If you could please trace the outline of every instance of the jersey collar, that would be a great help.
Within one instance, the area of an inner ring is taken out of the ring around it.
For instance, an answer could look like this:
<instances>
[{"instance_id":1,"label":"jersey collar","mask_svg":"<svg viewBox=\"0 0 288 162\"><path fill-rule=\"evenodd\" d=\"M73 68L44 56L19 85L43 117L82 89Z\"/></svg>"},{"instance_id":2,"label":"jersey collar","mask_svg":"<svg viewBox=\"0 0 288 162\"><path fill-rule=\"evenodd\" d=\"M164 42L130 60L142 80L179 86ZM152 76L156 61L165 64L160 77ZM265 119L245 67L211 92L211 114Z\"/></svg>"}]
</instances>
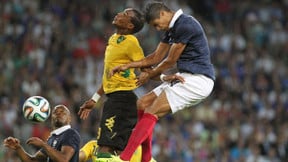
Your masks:
<instances>
[{"instance_id":1,"label":"jersey collar","mask_svg":"<svg viewBox=\"0 0 288 162\"><path fill-rule=\"evenodd\" d=\"M173 15L172 19L169 24L169 28L172 28L174 25L176 21L180 16L182 13L183 15L183 13L182 9L180 9Z\"/></svg>"},{"instance_id":2,"label":"jersey collar","mask_svg":"<svg viewBox=\"0 0 288 162\"><path fill-rule=\"evenodd\" d=\"M58 135L62 133L68 129L72 128L71 127L71 125L66 125L64 126L63 126L52 131L51 134L52 135Z\"/></svg>"}]
</instances>

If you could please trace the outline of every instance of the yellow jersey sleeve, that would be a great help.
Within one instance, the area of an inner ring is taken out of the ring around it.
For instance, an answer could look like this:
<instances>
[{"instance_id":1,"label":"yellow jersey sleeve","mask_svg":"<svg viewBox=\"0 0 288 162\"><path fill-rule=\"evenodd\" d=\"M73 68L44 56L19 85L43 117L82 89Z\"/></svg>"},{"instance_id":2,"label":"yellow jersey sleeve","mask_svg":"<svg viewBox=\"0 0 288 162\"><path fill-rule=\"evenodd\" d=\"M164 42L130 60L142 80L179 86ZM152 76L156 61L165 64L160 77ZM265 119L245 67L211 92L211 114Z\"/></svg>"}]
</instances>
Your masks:
<instances>
[{"instance_id":1,"label":"yellow jersey sleeve","mask_svg":"<svg viewBox=\"0 0 288 162\"><path fill-rule=\"evenodd\" d=\"M142 158L142 149L141 144L136 150L132 156L130 160L130 162L141 162Z\"/></svg>"},{"instance_id":2,"label":"yellow jersey sleeve","mask_svg":"<svg viewBox=\"0 0 288 162\"><path fill-rule=\"evenodd\" d=\"M137 39L134 35L123 35L115 34L110 37L108 44L106 48L104 62L104 70L102 80L103 84L103 88L106 94L111 93L116 91L127 90L133 90L137 88L136 83L136 78L135 69L133 68L127 69L127 70L123 72L117 73L111 77L109 77L109 74L112 68L116 66L123 65L131 62L140 60L144 58L144 54L142 49Z\"/></svg>"},{"instance_id":3,"label":"yellow jersey sleeve","mask_svg":"<svg viewBox=\"0 0 288 162\"><path fill-rule=\"evenodd\" d=\"M92 159L92 161L96 161L96 151L98 147L97 142L96 140L92 140L88 142L80 149L80 150L84 152L86 156L85 157L85 161L90 160L88 159Z\"/></svg>"},{"instance_id":4,"label":"yellow jersey sleeve","mask_svg":"<svg viewBox=\"0 0 288 162\"><path fill-rule=\"evenodd\" d=\"M96 140L92 140L88 142L80 149L80 150L84 152L85 153L85 157L84 161L87 161L91 159L93 161L91 162L95 162L96 160L96 152L98 147L97 142ZM136 150L132 156L130 162L141 162L142 155L142 151L141 144Z\"/></svg>"}]
</instances>

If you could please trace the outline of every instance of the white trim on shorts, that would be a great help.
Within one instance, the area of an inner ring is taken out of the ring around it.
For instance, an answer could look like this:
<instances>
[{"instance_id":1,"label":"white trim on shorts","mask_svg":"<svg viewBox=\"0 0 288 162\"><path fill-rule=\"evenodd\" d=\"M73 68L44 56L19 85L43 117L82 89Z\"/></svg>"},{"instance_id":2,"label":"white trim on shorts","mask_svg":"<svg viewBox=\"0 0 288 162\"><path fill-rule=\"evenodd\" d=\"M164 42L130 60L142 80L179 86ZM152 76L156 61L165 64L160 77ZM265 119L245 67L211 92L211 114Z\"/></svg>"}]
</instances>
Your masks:
<instances>
[{"instance_id":1,"label":"white trim on shorts","mask_svg":"<svg viewBox=\"0 0 288 162\"><path fill-rule=\"evenodd\" d=\"M172 113L174 113L185 108L186 108L190 107L199 103L203 100L210 95L214 86L214 81L210 78L204 75L200 74L181 73L177 73L177 75L182 76L184 79L184 83L177 83L173 85L172 86L170 82L164 82L153 90L154 93L158 96L164 91L166 94L167 99L169 103Z\"/></svg>"}]
</instances>

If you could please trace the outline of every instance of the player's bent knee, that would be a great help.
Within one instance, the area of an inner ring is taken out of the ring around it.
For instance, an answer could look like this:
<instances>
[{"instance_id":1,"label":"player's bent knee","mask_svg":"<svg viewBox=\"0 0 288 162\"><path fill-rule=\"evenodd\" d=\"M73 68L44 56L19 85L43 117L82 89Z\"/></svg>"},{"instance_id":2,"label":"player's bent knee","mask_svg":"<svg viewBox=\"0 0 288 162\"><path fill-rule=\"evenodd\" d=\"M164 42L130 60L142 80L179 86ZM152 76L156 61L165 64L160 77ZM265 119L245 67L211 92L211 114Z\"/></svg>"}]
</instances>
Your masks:
<instances>
[{"instance_id":1,"label":"player's bent knee","mask_svg":"<svg viewBox=\"0 0 288 162\"><path fill-rule=\"evenodd\" d=\"M137 102L137 109L140 110L145 110L145 106L146 108L145 103L142 99L138 99Z\"/></svg>"}]
</instances>

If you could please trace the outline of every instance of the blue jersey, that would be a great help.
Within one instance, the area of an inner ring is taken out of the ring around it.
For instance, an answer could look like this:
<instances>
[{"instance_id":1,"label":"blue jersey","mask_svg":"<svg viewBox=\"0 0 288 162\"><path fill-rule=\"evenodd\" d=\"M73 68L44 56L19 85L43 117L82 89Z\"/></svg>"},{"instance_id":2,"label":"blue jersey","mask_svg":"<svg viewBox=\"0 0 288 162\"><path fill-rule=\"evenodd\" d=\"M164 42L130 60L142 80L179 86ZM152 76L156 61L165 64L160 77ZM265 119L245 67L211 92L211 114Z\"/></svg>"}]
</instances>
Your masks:
<instances>
[{"instance_id":1,"label":"blue jersey","mask_svg":"<svg viewBox=\"0 0 288 162\"><path fill-rule=\"evenodd\" d=\"M177 67L180 72L186 72L194 74L202 74L214 80L215 80L215 73L213 65L211 63L210 52L208 43L207 38L202 27L198 21L193 17L189 15L181 14L170 29L170 30L165 32L164 38L162 40L163 43L170 43L168 44L176 43L180 43L187 44L183 52L180 57L177 61Z\"/></svg>"},{"instance_id":2,"label":"blue jersey","mask_svg":"<svg viewBox=\"0 0 288 162\"><path fill-rule=\"evenodd\" d=\"M74 129L71 128L66 130L60 134L56 135L57 134L53 134L49 137L47 142L50 146L59 151L61 151L61 147L64 146L71 146L75 150L74 154L71 159L70 162L78 162L79 160L80 139L80 136L78 132ZM47 161L48 162L53 162L49 157ZM45 154L47 155L46 152L42 149L41 151Z\"/></svg>"}]
</instances>

